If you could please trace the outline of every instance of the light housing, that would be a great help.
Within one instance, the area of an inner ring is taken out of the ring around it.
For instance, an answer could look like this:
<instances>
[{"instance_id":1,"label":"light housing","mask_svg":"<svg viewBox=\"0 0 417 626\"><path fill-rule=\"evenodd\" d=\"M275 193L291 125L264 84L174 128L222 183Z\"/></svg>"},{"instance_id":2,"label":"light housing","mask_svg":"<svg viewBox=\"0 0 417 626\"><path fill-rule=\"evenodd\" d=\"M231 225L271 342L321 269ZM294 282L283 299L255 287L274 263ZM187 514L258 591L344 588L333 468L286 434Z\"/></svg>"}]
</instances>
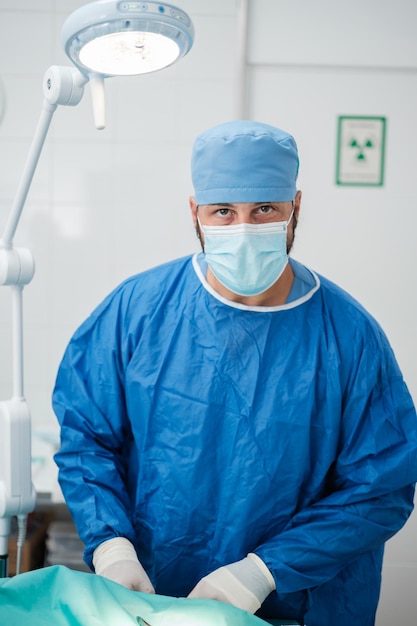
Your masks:
<instances>
[{"instance_id":1,"label":"light housing","mask_svg":"<svg viewBox=\"0 0 417 626\"><path fill-rule=\"evenodd\" d=\"M62 45L67 55L83 74L97 76L136 75L156 71L172 64L187 54L193 44L194 30L191 20L185 12L170 4L154 1L142 2L123 0L100 0L81 7L69 16L62 26Z\"/></svg>"}]
</instances>

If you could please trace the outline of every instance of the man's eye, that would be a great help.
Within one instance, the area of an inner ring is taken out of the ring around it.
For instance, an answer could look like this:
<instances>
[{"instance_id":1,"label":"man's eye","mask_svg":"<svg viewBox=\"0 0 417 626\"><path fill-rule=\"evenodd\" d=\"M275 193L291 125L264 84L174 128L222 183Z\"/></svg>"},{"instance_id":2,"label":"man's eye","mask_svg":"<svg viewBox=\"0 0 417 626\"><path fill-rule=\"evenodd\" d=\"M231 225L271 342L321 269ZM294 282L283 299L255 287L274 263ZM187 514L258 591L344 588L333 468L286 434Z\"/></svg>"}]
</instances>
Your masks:
<instances>
[{"instance_id":1,"label":"man's eye","mask_svg":"<svg viewBox=\"0 0 417 626\"><path fill-rule=\"evenodd\" d=\"M259 212L266 214L267 213L271 212L273 209L274 208L270 205L264 205L258 208Z\"/></svg>"},{"instance_id":2,"label":"man's eye","mask_svg":"<svg viewBox=\"0 0 417 626\"><path fill-rule=\"evenodd\" d=\"M226 208L220 208L222 209L218 209L217 214L218 214L222 216L228 216L230 213L230 209Z\"/></svg>"}]
</instances>

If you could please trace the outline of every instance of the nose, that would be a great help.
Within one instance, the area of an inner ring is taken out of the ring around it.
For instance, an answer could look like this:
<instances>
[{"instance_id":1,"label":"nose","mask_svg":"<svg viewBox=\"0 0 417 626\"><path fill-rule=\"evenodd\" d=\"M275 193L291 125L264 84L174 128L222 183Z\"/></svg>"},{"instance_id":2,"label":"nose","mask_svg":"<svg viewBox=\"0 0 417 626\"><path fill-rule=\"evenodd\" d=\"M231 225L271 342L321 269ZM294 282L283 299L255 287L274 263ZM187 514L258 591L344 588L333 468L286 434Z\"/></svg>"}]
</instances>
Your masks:
<instances>
[{"instance_id":1,"label":"nose","mask_svg":"<svg viewBox=\"0 0 417 626\"><path fill-rule=\"evenodd\" d=\"M233 223L237 225L244 224L253 224L257 223L256 215L254 213L250 208L246 208L239 207L234 216Z\"/></svg>"}]
</instances>

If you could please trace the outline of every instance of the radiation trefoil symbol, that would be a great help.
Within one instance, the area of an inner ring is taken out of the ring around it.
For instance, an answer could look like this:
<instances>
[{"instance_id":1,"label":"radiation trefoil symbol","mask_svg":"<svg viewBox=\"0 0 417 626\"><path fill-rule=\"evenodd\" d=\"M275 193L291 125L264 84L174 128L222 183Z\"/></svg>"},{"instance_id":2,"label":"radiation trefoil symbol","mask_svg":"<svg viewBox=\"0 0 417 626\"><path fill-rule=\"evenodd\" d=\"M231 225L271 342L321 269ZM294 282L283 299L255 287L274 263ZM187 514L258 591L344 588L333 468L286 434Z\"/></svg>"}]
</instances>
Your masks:
<instances>
[{"instance_id":1,"label":"radiation trefoil symbol","mask_svg":"<svg viewBox=\"0 0 417 626\"><path fill-rule=\"evenodd\" d=\"M355 138L352 138L349 142L349 147L355 151L355 155L354 157L356 161L366 161L367 157L369 151L375 149L375 140L371 138L364 139L362 142Z\"/></svg>"}]
</instances>

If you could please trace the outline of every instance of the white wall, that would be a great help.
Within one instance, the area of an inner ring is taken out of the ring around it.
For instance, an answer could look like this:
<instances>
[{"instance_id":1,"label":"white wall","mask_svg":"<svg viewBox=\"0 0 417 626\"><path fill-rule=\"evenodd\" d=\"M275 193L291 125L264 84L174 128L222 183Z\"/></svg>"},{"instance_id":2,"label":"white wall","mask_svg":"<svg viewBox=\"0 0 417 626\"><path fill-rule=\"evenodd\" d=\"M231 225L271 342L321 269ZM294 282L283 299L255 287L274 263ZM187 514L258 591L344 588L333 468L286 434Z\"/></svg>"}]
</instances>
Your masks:
<instances>
[{"instance_id":1,"label":"white wall","mask_svg":"<svg viewBox=\"0 0 417 626\"><path fill-rule=\"evenodd\" d=\"M305 196L294 256L344 286L374 314L388 333L413 395L417 399L417 376L413 364L417 349L415 272L417 257L415 238L417 194L413 185L417 128L415 122L417 43L413 30L417 16L417 5L411 0L351 0L349 4L334 0L250 0L247 116L284 127L296 135L301 155L300 185ZM107 292L128 275L198 249L188 212L190 150L195 134L210 126L232 118L240 108L236 98L238 75L236 53L238 0L175 0L193 18L197 36L191 53L177 65L151 76L107 80L107 129L98 132L93 125L88 85L82 102L75 108L60 107L56 113L16 237L16 244L30 248L38 264L34 281L25 289L26 395L31 408L35 432L58 431L49 401L59 360L72 332ZM43 74L51 64L68 65L58 38L64 18L84 2L77 0L0 0L0 77L6 90L6 113L0 128L0 235L5 224L41 108ZM337 115L383 115L388 121L385 187L379 188L347 188L334 185ZM417 612L417 522L415 513L406 528L388 544L378 625L415 625ZM10 297L8 287L0 289L0 400L11 396Z\"/></svg>"}]
</instances>

